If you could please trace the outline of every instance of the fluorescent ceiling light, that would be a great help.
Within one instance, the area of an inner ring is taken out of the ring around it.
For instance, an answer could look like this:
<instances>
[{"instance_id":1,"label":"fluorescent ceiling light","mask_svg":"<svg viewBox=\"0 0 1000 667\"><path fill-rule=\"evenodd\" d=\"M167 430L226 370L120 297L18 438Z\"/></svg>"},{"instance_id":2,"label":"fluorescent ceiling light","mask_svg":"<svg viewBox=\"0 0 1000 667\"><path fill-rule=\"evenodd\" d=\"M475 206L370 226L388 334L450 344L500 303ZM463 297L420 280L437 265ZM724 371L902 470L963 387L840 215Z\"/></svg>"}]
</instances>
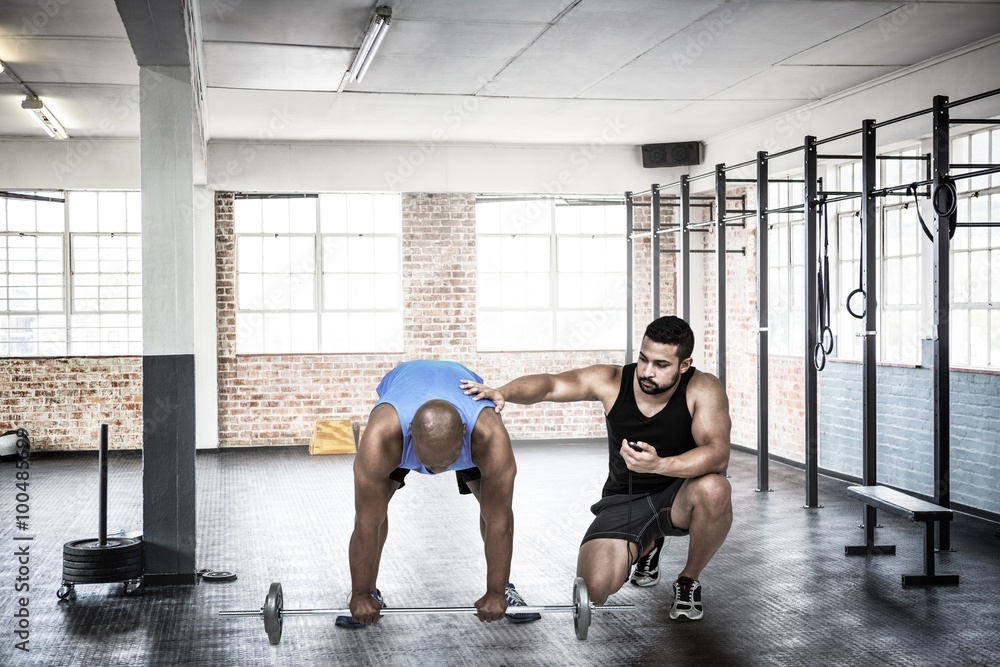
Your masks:
<instances>
[{"instance_id":1,"label":"fluorescent ceiling light","mask_svg":"<svg viewBox=\"0 0 1000 667\"><path fill-rule=\"evenodd\" d=\"M41 100L36 97L27 96L22 102L21 106L42 128L51 138L67 139L68 135L63 127Z\"/></svg>"},{"instance_id":2,"label":"fluorescent ceiling light","mask_svg":"<svg viewBox=\"0 0 1000 667\"><path fill-rule=\"evenodd\" d=\"M376 10L367 29L355 59L343 78L338 88L338 92L342 91L345 85L350 82L361 82L387 32L391 22L392 10L389 6L379 6Z\"/></svg>"},{"instance_id":3,"label":"fluorescent ceiling light","mask_svg":"<svg viewBox=\"0 0 1000 667\"><path fill-rule=\"evenodd\" d=\"M5 64L1 61L0 62L0 73L2 73L4 72L6 68Z\"/></svg>"}]
</instances>

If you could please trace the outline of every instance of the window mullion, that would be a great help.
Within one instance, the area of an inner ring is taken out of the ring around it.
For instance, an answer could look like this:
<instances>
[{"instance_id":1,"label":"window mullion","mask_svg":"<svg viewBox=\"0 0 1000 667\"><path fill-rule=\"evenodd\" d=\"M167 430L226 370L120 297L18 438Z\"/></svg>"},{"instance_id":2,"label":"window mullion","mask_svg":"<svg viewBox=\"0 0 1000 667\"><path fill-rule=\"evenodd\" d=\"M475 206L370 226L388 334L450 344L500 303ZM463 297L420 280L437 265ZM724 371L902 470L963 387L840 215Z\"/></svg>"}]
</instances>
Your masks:
<instances>
[{"instance_id":1,"label":"window mullion","mask_svg":"<svg viewBox=\"0 0 1000 667\"><path fill-rule=\"evenodd\" d=\"M63 310L65 330L64 336L64 352L67 356L71 356L72 350L71 342L72 320L72 300L73 296L72 281L73 272L72 265L71 237L68 200L73 194L63 191L63 220L64 224L62 236L63 258L64 265L63 270Z\"/></svg>"},{"instance_id":2,"label":"window mullion","mask_svg":"<svg viewBox=\"0 0 1000 667\"><path fill-rule=\"evenodd\" d=\"M557 261L558 257L557 246L558 240L555 216L555 201L550 199L548 208L549 212L549 276L550 312L551 332L550 346L553 351L559 349L558 316L560 305L558 298L558 270Z\"/></svg>"}]
</instances>

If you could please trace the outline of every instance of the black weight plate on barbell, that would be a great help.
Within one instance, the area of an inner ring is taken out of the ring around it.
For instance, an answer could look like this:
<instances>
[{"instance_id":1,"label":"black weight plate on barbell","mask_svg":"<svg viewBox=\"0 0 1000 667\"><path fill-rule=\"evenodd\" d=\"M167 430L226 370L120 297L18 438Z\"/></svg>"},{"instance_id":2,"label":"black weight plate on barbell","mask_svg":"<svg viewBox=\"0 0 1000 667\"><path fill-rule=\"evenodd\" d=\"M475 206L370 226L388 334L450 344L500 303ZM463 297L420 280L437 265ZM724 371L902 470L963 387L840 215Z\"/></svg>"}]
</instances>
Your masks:
<instances>
[{"instance_id":1,"label":"black weight plate on barbell","mask_svg":"<svg viewBox=\"0 0 1000 667\"><path fill-rule=\"evenodd\" d=\"M142 547L141 541L135 538L107 537L105 545L100 545L98 537L71 541L64 544L63 551L64 556L96 556L126 553L132 555L133 551L141 553Z\"/></svg>"},{"instance_id":2,"label":"black weight plate on barbell","mask_svg":"<svg viewBox=\"0 0 1000 667\"><path fill-rule=\"evenodd\" d=\"M228 582L237 580L237 575L234 573L226 571L209 571L202 574L201 576L204 581L214 582Z\"/></svg>"},{"instance_id":3,"label":"black weight plate on barbell","mask_svg":"<svg viewBox=\"0 0 1000 667\"><path fill-rule=\"evenodd\" d=\"M282 633L283 619L283 597L281 584L278 582L273 582L270 586L268 594L265 599L262 611L265 628L269 641L273 645L277 645L280 641Z\"/></svg>"}]
</instances>

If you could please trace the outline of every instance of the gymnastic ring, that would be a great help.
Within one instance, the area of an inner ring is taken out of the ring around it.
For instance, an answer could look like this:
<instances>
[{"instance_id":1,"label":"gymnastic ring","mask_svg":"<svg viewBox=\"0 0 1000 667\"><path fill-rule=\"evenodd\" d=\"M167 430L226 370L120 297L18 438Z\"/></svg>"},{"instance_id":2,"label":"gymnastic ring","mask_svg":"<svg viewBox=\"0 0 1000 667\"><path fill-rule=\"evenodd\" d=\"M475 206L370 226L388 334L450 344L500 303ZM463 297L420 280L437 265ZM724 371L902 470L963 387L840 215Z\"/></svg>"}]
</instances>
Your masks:
<instances>
[{"instance_id":1,"label":"gymnastic ring","mask_svg":"<svg viewBox=\"0 0 1000 667\"><path fill-rule=\"evenodd\" d=\"M820 344L825 355L829 355L832 353L834 344L834 336L832 330L828 325L821 328L820 339Z\"/></svg>"},{"instance_id":2,"label":"gymnastic ring","mask_svg":"<svg viewBox=\"0 0 1000 667\"><path fill-rule=\"evenodd\" d=\"M846 308L851 315L857 319L863 319L866 315L866 294L864 289L859 287L852 291L848 296L846 302ZM851 304L852 300L856 294L860 294L863 298L863 307L859 315L852 308Z\"/></svg>"},{"instance_id":3,"label":"gymnastic ring","mask_svg":"<svg viewBox=\"0 0 1000 667\"><path fill-rule=\"evenodd\" d=\"M823 371L825 367L827 358L827 354L823 347L822 343L819 342L815 344L813 352L813 360L814 366L818 372Z\"/></svg>"}]
</instances>

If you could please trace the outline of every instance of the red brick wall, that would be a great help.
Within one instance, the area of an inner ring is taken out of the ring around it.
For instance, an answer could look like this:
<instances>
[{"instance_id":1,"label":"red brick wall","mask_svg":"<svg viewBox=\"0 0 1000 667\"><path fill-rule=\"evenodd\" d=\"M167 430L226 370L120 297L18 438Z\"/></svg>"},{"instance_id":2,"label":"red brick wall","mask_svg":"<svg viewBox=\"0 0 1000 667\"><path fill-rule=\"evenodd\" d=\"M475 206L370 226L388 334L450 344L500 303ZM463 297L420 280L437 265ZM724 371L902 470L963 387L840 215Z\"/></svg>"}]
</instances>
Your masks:
<instances>
[{"instance_id":1,"label":"red brick wall","mask_svg":"<svg viewBox=\"0 0 1000 667\"><path fill-rule=\"evenodd\" d=\"M653 314L651 280L652 263L651 240L648 236L634 240L634 281L633 290L635 327L634 350L638 350L645 327L656 316L676 314L677 306L677 254L661 251L678 248L677 234L671 233L660 234L659 301L659 312ZM638 230L649 230L651 226L651 212L650 197L646 195L634 198L634 227ZM670 201L665 198L661 200L660 215L660 229L675 225L677 208L670 205Z\"/></svg>"},{"instance_id":2,"label":"red brick wall","mask_svg":"<svg viewBox=\"0 0 1000 667\"><path fill-rule=\"evenodd\" d=\"M13 428L28 429L32 452L98 449L99 424L109 423L109 447L113 449L139 449L142 442L142 357L86 357L82 358L0 358L0 383L3 399L0 403L0 432Z\"/></svg>"},{"instance_id":3,"label":"red brick wall","mask_svg":"<svg viewBox=\"0 0 1000 667\"><path fill-rule=\"evenodd\" d=\"M732 443L752 448L757 448L757 319L756 270L757 230L756 218L744 219L745 227L727 227L727 247L731 250L745 248L746 254L728 254L726 265L727 325L726 358L727 390L733 424ZM798 461L804 461L805 407L803 391L804 362L802 358L770 354L768 364L768 445L769 453ZM717 290L718 284L715 254L705 254L704 278L705 336L705 370L714 373L717 369ZM746 196L746 209L756 208L755 188L730 188L728 196ZM702 248L715 250L716 234L714 230L703 234ZM741 205L731 200L728 207L733 210Z\"/></svg>"},{"instance_id":4,"label":"red brick wall","mask_svg":"<svg viewBox=\"0 0 1000 667\"><path fill-rule=\"evenodd\" d=\"M402 269L404 308L403 350L394 354L265 355L235 355L234 237L231 193L217 195L216 236L218 305L220 446L241 446L307 444L315 421L326 418L348 419L362 427L376 398L374 388L385 373L401 361L419 358L452 359L465 364L495 385L523 374L555 371L597 363L622 363L622 352L476 353L476 266L475 195L457 194L404 194L402 201L403 240ZM510 407L503 414L513 437L517 439L599 437L605 435L602 411L597 403L591 405Z\"/></svg>"},{"instance_id":5,"label":"red brick wall","mask_svg":"<svg viewBox=\"0 0 1000 667\"><path fill-rule=\"evenodd\" d=\"M597 363L623 364L624 350L590 352L476 353L476 265L474 196L465 194L408 194L403 197L403 275L405 304L403 349L397 354L336 355L236 356L233 195L221 192L216 199L217 300L219 407L218 423L221 446L307 444L315 419L344 418L362 426L375 399L374 388L383 374L402 361L415 358L450 358L464 363L495 385L522 374L555 371ZM35 451L95 448L98 423L109 422L113 448L141 448L142 436L141 357L109 357L105 358L0 359L0 382L4 399L0 407L0 428L23 426L31 432ZM747 247L747 255L729 255L727 262L728 316L728 387L734 424L733 443L756 447L756 221L748 219L746 228L729 228L727 239L730 248ZM770 452L802 461L804 425L802 390L803 359L773 356L770 361ZM503 414L514 439L604 437L603 411L598 404L511 406ZM635 348L651 315L650 242L648 238L635 240ZM715 372L715 264L705 255L705 356L701 367ZM676 254L662 253L660 259L660 315L676 312ZM649 197L636 201L635 226L649 228ZM663 201L661 225L674 224L676 209ZM691 240L708 248L714 247L714 233L699 234ZM661 234L661 248L676 248L676 234ZM754 206L751 189L746 205Z\"/></svg>"}]
</instances>

